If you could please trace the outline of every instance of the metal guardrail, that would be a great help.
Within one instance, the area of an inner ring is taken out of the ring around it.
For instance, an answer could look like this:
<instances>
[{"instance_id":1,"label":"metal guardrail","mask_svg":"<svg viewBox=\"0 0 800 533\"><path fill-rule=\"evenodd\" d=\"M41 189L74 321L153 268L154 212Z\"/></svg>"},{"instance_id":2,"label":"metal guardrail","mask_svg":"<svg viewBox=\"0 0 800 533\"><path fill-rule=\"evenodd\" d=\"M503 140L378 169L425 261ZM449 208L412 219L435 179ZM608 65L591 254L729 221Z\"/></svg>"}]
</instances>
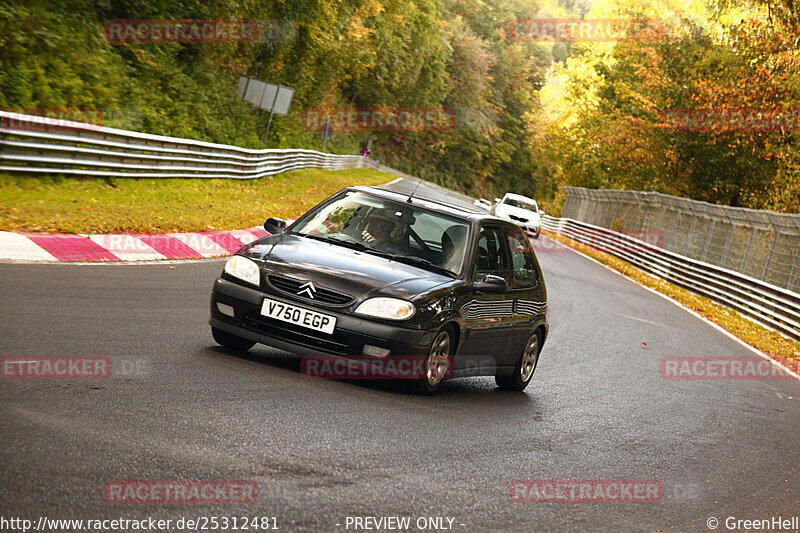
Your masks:
<instances>
[{"instance_id":1,"label":"metal guardrail","mask_svg":"<svg viewBox=\"0 0 800 533\"><path fill-rule=\"evenodd\" d=\"M800 293L800 214L794 214L719 205L652 192L605 189L601 190L564 186L567 197L561 214L565 217L626 233L637 232L658 237L660 247L693 259L716 265Z\"/></svg>"},{"instance_id":2,"label":"metal guardrail","mask_svg":"<svg viewBox=\"0 0 800 533\"><path fill-rule=\"evenodd\" d=\"M655 277L662 279L735 310L757 323L800 341L800 294L791 291L734 271L690 258L656 246L622 233L569 218L557 218L544 215L542 222L543 229L562 235L624 260Z\"/></svg>"},{"instance_id":3,"label":"metal guardrail","mask_svg":"<svg viewBox=\"0 0 800 533\"><path fill-rule=\"evenodd\" d=\"M336 169L371 168L402 176L404 174L357 155L338 155L303 149L249 149L228 145L155 135L0 111L0 171L108 177L163 178L218 178L253 179L304 168Z\"/></svg>"}]
</instances>

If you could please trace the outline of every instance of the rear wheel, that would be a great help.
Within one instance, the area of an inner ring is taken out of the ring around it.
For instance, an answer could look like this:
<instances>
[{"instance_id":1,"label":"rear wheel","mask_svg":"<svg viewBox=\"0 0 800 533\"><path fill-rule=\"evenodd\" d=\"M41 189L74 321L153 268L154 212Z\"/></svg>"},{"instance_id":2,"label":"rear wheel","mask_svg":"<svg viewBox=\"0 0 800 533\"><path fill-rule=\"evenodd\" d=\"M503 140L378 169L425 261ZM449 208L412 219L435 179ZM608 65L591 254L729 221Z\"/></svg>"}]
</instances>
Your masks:
<instances>
[{"instance_id":1,"label":"rear wheel","mask_svg":"<svg viewBox=\"0 0 800 533\"><path fill-rule=\"evenodd\" d=\"M431 395L436 393L445 377L450 369L452 363L452 356L454 349L454 339L452 328L446 327L438 332L431 345L427 358L423 367L425 374L422 378L417 381L417 391L422 394Z\"/></svg>"},{"instance_id":2,"label":"rear wheel","mask_svg":"<svg viewBox=\"0 0 800 533\"><path fill-rule=\"evenodd\" d=\"M537 365L540 348L539 337L537 333L533 333L521 355L515 367L514 372L511 376L496 376L496 382L499 387L504 390L519 392L523 391L529 383L535 371Z\"/></svg>"},{"instance_id":3,"label":"rear wheel","mask_svg":"<svg viewBox=\"0 0 800 533\"><path fill-rule=\"evenodd\" d=\"M212 335L215 341L222 346L231 349L239 351L247 351L255 345L255 342L232 334L212 326Z\"/></svg>"}]
</instances>

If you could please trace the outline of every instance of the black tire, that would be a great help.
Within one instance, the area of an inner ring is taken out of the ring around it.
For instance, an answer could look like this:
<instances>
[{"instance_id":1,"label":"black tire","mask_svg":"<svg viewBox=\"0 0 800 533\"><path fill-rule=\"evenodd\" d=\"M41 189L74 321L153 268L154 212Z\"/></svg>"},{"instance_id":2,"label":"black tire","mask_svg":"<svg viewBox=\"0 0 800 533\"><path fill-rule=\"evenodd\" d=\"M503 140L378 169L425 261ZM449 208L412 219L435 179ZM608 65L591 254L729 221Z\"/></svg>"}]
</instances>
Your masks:
<instances>
[{"instance_id":1,"label":"black tire","mask_svg":"<svg viewBox=\"0 0 800 533\"><path fill-rule=\"evenodd\" d=\"M429 350L425 365L426 376L416 381L415 386L416 392L425 395L432 395L436 393L445 377L453 371L450 365L454 365L453 356L455 345L455 337L454 332L451 326L445 326L436 334Z\"/></svg>"},{"instance_id":2,"label":"black tire","mask_svg":"<svg viewBox=\"0 0 800 533\"><path fill-rule=\"evenodd\" d=\"M527 387L532 378L538 363L539 354L541 349L541 344L538 333L533 333L518 361L511 376L495 376L496 382L500 389L515 392L521 392Z\"/></svg>"},{"instance_id":3,"label":"black tire","mask_svg":"<svg viewBox=\"0 0 800 533\"><path fill-rule=\"evenodd\" d=\"M256 343L255 342L232 334L214 327L212 327L212 335L215 341L220 345L226 348L239 351L246 351L253 347Z\"/></svg>"}]
</instances>

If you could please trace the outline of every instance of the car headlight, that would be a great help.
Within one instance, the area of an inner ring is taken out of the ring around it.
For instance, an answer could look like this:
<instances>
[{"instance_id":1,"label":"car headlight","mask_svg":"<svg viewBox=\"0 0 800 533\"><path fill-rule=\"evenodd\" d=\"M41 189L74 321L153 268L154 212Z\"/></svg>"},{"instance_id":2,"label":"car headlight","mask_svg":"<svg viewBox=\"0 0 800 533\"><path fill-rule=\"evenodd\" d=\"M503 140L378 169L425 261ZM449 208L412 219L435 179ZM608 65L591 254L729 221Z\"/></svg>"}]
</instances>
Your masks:
<instances>
[{"instance_id":1,"label":"car headlight","mask_svg":"<svg viewBox=\"0 0 800 533\"><path fill-rule=\"evenodd\" d=\"M232 276L257 286L260 286L260 273L258 265L253 261L240 255L233 255L226 263L224 269L225 272Z\"/></svg>"},{"instance_id":2,"label":"car headlight","mask_svg":"<svg viewBox=\"0 0 800 533\"><path fill-rule=\"evenodd\" d=\"M354 312L357 314L379 318L397 320L404 320L412 317L415 312L415 306L411 303L407 301L394 298L380 297L368 299L361 303Z\"/></svg>"}]
</instances>

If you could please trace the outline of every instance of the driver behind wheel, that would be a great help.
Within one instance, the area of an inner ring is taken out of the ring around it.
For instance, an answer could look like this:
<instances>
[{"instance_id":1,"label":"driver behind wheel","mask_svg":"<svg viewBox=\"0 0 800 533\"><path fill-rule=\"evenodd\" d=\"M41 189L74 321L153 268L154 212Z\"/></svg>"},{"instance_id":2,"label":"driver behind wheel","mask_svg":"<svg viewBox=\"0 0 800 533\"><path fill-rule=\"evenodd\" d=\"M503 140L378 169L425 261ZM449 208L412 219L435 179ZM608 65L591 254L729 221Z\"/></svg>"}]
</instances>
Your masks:
<instances>
[{"instance_id":1,"label":"driver behind wheel","mask_svg":"<svg viewBox=\"0 0 800 533\"><path fill-rule=\"evenodd\" d=\"M397 223L389 218L381 212L376 212L370 216L365 227L361 234L362 240L371 247L395 254L401 254L406 253L401 243L401 239L405 235L406 229L405 225L399 222Z\"/></svg>"},{"instance_id":2,"label":"driver behind wheel","mask_svg":"<svg viewBox=\"0 0 800 533\"><path fill-rule=\"evenodd\" d=\"M365 242L380 244L390 242L391 238L391 234L394 229L394 224L390 221L382 218L372 217L362 233L362 237Z\"/></svg>"}]
</instances>

